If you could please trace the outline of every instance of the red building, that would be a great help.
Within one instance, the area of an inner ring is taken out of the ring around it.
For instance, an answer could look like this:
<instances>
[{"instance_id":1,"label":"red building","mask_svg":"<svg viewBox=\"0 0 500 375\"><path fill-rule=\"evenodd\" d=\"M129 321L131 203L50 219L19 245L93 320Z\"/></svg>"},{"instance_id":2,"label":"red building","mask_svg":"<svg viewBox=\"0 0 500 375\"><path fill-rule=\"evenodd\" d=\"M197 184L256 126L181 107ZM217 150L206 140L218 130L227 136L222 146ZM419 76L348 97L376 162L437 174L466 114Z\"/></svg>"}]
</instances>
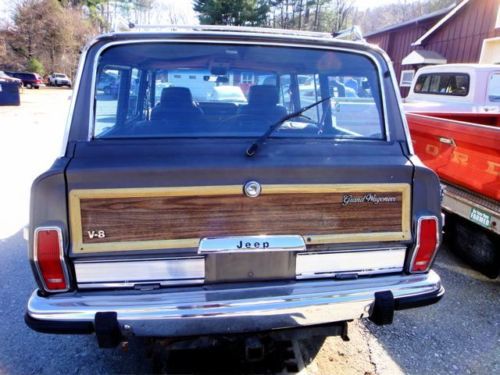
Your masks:
<instances>
[{"instance_id":1,"label":"red building","mask_svg":"<svg viewBox=\"0 0 500 375\"><path fill-rule=\"evenodd\" d=\"M403 97L407 95L409 86L414 73L419 67L431 64L454 63L475 63L479 62L492 63L500 63L500 0L462 0L453 6L412 20L376 31L365 36L368 42L378 45L385 50L392 59Z\"/></svg>"}]
</instances>

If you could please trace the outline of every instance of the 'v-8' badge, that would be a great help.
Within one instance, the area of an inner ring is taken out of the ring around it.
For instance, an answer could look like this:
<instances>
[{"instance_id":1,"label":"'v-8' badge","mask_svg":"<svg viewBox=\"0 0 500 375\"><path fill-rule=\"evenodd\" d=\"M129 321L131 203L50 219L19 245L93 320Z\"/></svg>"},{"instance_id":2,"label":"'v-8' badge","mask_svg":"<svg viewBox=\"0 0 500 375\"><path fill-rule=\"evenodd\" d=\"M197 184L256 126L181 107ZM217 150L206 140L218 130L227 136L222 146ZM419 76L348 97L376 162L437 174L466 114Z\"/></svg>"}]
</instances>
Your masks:
<instances>
[{"instance_id":1,"label":"'v-8' badge","mask_svg":"<svg viewBox=\"0 0 500 375\"><path fill-rule=\"evenodd\" d=\"M105 231L103 230L94 230L90 231L87 231L87 232L89 239L92 239L97 238L101 239L106 237Z\"/></svg>"}]
</instances>

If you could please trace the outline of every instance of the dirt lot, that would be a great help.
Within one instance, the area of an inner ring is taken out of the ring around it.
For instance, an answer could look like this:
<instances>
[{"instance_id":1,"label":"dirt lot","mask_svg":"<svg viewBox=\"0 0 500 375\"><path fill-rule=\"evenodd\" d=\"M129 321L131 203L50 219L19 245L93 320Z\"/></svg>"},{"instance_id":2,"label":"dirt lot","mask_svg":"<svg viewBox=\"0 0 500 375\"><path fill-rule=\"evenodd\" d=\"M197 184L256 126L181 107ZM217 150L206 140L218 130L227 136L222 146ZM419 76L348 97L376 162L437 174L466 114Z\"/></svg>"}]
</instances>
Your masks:
<instances>
[{"instance_id":1,"label":"dirt lot","mask_svg":"<svg viewBox=\"0 0 500 375\"><path fill-rule=\"evenodd\" d=\"M47 168L58 154L71 91L64 89L43 89L39 90L24 90L21 107L0 107L0 151L2 174L0 201L0 313L3 319L0 325L0 374L113 373L150 373L152 369L150 361L144 357L144 348L140 342L132 342L129 352L98 350L94 337L45 335L30 331L23 322L25 305L34 285L26 258L26 245L21 236L21 229L27 220L30 183L37 174ZM396 313L394 325L379 328L368 322L350 322L350 342L343 342L339 337L329 338L322 346L320 340L302 340L298 344L305 367L302 374L430 374L500 374L500 321L498 317L500 302L500 279L490 280L471 270L443 246L438 256L434 268L440 275L447 290L443 300L434 306ZM192 364L207 360L194 351L189 360ZM206 369L208 373L217 373L207 362ZM242 368L236 367L229 372L238 374Z\"/></svg>"}]
</instances>

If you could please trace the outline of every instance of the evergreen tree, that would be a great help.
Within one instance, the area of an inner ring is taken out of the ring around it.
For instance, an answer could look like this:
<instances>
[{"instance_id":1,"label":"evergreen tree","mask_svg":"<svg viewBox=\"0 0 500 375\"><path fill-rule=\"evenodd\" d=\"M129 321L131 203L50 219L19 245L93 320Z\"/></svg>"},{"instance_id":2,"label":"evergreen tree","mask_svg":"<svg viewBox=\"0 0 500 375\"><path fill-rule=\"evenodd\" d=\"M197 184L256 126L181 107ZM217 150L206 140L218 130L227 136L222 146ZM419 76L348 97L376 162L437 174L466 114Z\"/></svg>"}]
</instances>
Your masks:
<instances>
[{"instance_id":1,"label":"evergreen tree","mask_svg":"<svg viewBox=\"0 0 500 375\"><path fill-rule=\"evenodd\" d=\"M199 13L199 19L201 24L220 25L251 26L261 26L266 25L266 17L269 10L268 1L260 0L194 0L194 10Z\"/></svg>"}]
</instances>

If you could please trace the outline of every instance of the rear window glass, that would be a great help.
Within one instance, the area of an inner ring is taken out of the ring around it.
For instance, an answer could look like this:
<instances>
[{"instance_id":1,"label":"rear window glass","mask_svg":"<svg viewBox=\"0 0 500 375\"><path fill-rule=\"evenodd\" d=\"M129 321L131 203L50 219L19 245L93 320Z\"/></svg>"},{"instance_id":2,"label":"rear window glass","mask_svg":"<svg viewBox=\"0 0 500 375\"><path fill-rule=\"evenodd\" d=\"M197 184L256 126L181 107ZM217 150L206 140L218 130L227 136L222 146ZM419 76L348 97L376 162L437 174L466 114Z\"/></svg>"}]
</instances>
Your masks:
<instances>
[{"instance_id":1,"label":"rear window glass","mask_svg":"<svg viewBox=\"0 0 500 375\"><path fill-rule=\"evenodd\" d=\"M271 137L303 137L370 139L385 139L378 69L369 58L359 54L315 49L237 45L144 43L112 47L104 51L99 60L95 87L94 138L189 137L253 137L262 135L270 126L288 115L308 106L313 106L300 115L285 122Z\"/></svg>"},{"instance_id":2,"label":"rear window glass","mask_svg":"<svg viewBox=\"0 0 500 375\"><path fill-rule=\"evenodd\" d=\"M466 96L469 91L469 75L461 73L434 73L430 74L420 74L414 87L414 93L457 96Z\"/></svg>"}]
</instances>

